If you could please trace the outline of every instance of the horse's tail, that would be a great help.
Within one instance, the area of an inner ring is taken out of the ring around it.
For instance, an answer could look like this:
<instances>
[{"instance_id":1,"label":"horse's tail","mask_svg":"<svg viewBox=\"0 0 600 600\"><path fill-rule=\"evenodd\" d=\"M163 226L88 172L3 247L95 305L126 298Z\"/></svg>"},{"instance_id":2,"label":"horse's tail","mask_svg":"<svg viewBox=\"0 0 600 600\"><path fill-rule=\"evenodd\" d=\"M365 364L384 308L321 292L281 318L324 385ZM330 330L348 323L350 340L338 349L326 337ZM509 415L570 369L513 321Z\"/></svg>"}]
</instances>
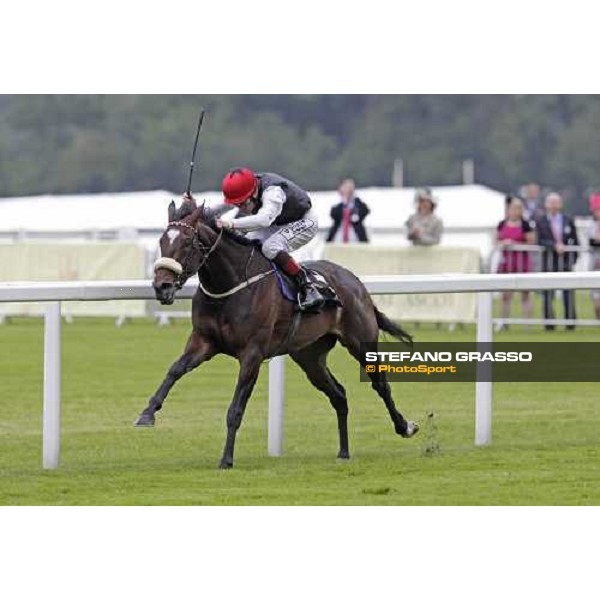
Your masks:
<instances>
[{"instance_id":1,"label":"horse's tail","mask_svg":"<svg viewBox=\"0 0 600 600\"><path fill-rule=\"evenodd\" d=\"M413 337L399 326L390 320L385 314L378 310L376 306L374 306L375 315L379 329L392 335L408 345L413 346Z\"/></svg>"}]
</instances>

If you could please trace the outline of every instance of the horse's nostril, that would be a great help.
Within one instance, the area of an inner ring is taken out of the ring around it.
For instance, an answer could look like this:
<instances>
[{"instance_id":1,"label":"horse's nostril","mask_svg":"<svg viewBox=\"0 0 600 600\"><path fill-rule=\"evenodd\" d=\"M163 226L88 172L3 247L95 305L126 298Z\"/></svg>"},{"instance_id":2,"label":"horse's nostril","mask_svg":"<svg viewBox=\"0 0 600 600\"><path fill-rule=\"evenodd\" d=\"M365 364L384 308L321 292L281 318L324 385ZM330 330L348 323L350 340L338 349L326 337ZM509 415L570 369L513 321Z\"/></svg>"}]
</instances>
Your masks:
<instances>
[{"instance_id":1,"label":"horse's nostril","mask_svg":"<svg viewBox=\"0 0 600 600\"><path fill-rule=\"evenodd\" d=\"M166 291L172 288L173 286L173 284L168 282L164 282L160 285L160 289L163 291Z\"/></svg>"}]
</instances>

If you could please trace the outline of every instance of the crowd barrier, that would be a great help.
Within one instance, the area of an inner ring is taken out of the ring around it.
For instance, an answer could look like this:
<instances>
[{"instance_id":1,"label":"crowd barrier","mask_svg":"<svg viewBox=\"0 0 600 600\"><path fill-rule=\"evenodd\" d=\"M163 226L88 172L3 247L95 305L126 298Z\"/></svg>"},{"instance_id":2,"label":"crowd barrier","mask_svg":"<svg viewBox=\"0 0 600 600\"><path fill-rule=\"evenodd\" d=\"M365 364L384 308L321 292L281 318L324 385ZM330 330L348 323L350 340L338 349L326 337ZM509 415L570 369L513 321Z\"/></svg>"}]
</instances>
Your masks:
<instances>
[{"instance_id":1,"label":"crowd barrier","mask_svg":"<svg viewBox=\"0 0 600 600\"><path fill-rule=\"evenodd\" d=\"M153 263L153 254L136 242L97 241L88 243L26 242L0 245L0 281L58 281L142 279L150 275L148 265ZM358 275L421 275L450 273L476 274L482 269L479 251L471 248L433 247L396 247L361 244L324 244L309 248L312 254L300 258L316 258L315 251L324 258L342 264ZM476 313L476 299L473 293L456 294L439 294L385 295L378 298L378 305L394 319L416 322L457 323L474 322ZM163 324L173 317L189 317L190 300L181 300L171 307L162 307L153 300L128 302L116 299L108 302L65 302L62 313L66 318L81 316L114 316L119 322L128 317L154 316ZM557 269L561 272L573 251L580 254L574 270L585 270L593 266L593 253L588 246L567 247L566 252L555 259L551 250L535 245L496 246L488 266L491 272L497 272L502 256L507 253L517 257L517 270L521 270L525 259L531 272ZM4 317L16 315L41 315L41 308L35 303L23 302L0 306L0 322ZM504 318L497 326L502 327L508 324L549 324L547 320ZM597 320L580 319L574 322L581 325L598 325ZM551 323L562 325L573 324L571 320L557 319Z\"/></svg>"},{"instance_id":2,"label":"crowd barrier","mask_svg":"<svg viewBox=\"0 0 600 600\"><path fill-rule=\"evenodd\" d=\"M40 282L67 281L105 281L121 279L143 279L147 278L146 265L146 251L136 243L103 242L81 243L26 243L0 244L0 281L6 282L26 280ZM79 316L138 317L147 315L145 302L141 300L129 302L118 299L103 302L65 302L63 306L64 317ZM43 314L43 307L36 303L27 302L0 304L0 317L15 316L39 316Z\"/></svg>"},{"instance_id":3,"label":"crowd barrier","mask_svg":"<svg viewBox=\"0 0 600 600\"><path fill-rule=\"evenodd\" d=\"M565 246L564 253L557 253L551 248L539 245L529 244L508 244L495 246L490 256L488 269L490 273L498 273L503 271L504 264L510 272L561 272L569 270L575 270L584 271L593 269L593 263L594 249L588 246Z\"/></svg>"},{"instance_id":4,"label":"crowd barrier","mask_svg":"<svg viewBox=\"0 0 600 600\"><path fill-rule=\"evenodd\" d=\"M545 272L550 273L575 271L579 272L597 269L599 255L594 248L587 246L565 246L564 252L558 253L552 248L530 244L507 244L496 246L490 257L489 272L501 274ZM529 300L529 309L522 308L524 314L520 317L509 317L510 306L500 306L500 317L495 320L496 327L500 330L510 325L578 326L600 327L600 320L577 318L577 301L573 290L564 292L568 295L568 305L564 306L565 318L555 318L553 297L563 290L547 290L542 293L542 304L544 317L534 319L532 314L533 304ZM592 292L596 296L600 289ZM565 297L560 299L565 303Z\"/></svg>"}]
</instances>

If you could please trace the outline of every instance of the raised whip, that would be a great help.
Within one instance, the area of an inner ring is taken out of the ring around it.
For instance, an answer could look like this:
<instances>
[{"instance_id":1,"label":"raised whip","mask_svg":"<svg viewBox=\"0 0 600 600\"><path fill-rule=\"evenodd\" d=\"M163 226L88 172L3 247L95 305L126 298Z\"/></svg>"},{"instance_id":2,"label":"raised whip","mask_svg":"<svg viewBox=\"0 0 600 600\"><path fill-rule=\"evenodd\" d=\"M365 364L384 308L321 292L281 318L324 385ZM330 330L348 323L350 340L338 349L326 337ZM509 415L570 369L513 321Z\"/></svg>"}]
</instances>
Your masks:
<instances>
[{"instance_id":1,"label":"raised whip","mask_svg":"<svg viewBox=\"0 0 600 600\"><path fill-rule=\"evenodd\" d=\"M198 142L199 136L203 122L205 113L205 111L202 107L199 117L195 139L193 148L192 155L190 162L190 167L187 185L186 190L186 195L191 195L191 187L194 168L195 164L195 160Z\"/></svg>"}]
</instances>

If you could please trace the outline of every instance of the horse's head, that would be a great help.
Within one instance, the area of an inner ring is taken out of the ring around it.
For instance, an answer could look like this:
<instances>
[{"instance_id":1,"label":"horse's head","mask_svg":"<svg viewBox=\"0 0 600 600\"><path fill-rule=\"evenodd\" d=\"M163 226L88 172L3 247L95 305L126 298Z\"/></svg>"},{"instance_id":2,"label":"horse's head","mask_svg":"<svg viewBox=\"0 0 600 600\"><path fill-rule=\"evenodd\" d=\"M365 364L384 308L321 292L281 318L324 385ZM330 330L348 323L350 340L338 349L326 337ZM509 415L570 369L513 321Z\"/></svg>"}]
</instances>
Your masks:
<instances>
[{"instance_id":1,"label":"horse's head","mask_svg":"<svg viewBox=\"0 0 600 600\"><path fill-rule=\"evenodd\" d=\"M169 305L174 302L176 293L190 277L197 273L208 257L217 240L217 235L214 230L202 221L205 213L204 206L189 205L176 210L175 203L171 201L168 211L168 226L159 240L161 257L155 262L153 284L157 301L164 305Z\"/></svg>"}]
</instances>

